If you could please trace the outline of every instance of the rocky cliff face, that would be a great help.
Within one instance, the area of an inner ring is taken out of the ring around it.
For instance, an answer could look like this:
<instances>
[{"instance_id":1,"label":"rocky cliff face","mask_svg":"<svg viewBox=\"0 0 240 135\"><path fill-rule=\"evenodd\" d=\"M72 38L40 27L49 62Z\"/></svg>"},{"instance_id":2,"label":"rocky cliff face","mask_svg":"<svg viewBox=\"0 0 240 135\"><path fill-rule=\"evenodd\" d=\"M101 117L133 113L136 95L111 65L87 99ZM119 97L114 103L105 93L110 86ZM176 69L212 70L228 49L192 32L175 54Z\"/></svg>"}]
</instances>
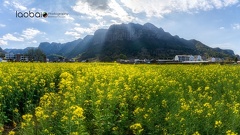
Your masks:
<instances>
[{"instance_id":1,"label":"rocky cliff face","mask_svg":"<svg viewBox=\"0 0 240 135\"><path fill-rule=\"evenodd\" d=\"M161 28L157 28L157 27L150 23L147 23L142 26L143 25L130 23L129 24L113 25L109 28L107 32L106 41L110 41L123 40L136 40L144 37L162 39L168 39L172 37L171 34L170 34L166 32Z\"/></svg>"},{"instance_id":2,"label":"rocky cliff face","mask_svg":"<svg viewBox=\"0 0 240 135\"><path fill-rule=\"evenodd\" d=\"M86 49L82 55L81 54L82 59L95 58L103 61L108 60L113 60L117 58L122 54L130 58L160 58L173 57L178 54L183 54L202 55L207 53L209 57L210 56L219 57L224 57L231 56L231 54L224 51L215 50L207 46L196 40L186 40L177 36L173 36L169 33L164 31L162 28L158 28L152 24L148 23L143 25L131 23L127 24L114 25L110 26L108 30L97 30L91 40L86 47Z\"/></svg>"},{"instance_id":3,"label":"rocky cliff face","mask_svg":"<svg viewBox=\"0 0 240 135\"><path fill-rule=\"evenodd\" d=\"M51 54L55 54L59 51L60 51L63 45L59 43L56 43L52 42L54 43L43 42L41 44L40 42L39 48L47 55Z\"/></svg>"}]
</instances>

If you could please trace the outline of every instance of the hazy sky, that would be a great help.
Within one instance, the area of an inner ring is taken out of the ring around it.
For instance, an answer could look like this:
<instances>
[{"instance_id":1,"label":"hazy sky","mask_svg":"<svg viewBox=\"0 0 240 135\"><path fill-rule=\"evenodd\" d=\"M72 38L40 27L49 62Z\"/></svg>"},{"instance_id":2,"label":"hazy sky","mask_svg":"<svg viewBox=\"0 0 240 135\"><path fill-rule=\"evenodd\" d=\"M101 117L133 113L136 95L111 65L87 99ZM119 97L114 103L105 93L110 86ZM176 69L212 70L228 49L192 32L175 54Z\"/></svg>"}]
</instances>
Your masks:
<instances>
[{"instance_id":1,"label":"hazy sky","mask_svg":"<svg viewBox=\"0 0 240 135\"><path fill-rule=\"evenodd\" d=\"M132 22L142 24L149 22L157 26L162 28L173 35L177 35L186 39L196 39L211 47L219 47L225 49L233 49L236 54L240 54L240 0L0 0L0 45L3 49L8 48L24 48L30 46L34 47L38 46L40 42L58 42L62 43L72 41L76 39L85 37L86 35L93 34L96 29L103 28L107 28L112 24L119 24ZM44 12L48 12L48 18L41 17L37 17ZM50 13L63 13L63 15L58 16L54 15L50 15ZM27 16L30 12L29 11L37 16L34 17ZM28 12L22 18L24 12Z\"/></svg>"}]
</instances>

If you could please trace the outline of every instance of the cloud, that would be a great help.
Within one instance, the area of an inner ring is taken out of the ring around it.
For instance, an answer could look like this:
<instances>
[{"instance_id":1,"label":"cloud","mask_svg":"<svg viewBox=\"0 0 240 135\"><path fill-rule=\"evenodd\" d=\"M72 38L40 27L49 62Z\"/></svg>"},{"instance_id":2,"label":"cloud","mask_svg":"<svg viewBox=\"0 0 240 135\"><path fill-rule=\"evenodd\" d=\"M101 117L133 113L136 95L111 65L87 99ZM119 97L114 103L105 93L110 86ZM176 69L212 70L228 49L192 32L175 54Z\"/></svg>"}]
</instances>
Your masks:
<instances>
[{"instance_id":1,"label":"cloud","mask_svg":"<svg viewBox=\"0 0 240 135\"><path fill-rule=\"evenodd\" d=\"M240 30L240 24L238 23L236 23L232 25L232 28L235 30Z\"/></svg>"},{"instance_id":2,"label":"cloud","mask_svg":"<svg viewBox=\"0 0 240 135\"><path fill-rule=\"evenodd\" d=\"M67 22L76 20L72 17L68 15L64 17L65 20L66 18Z\"/></svg>"},{"instance_id":3,"label":"cloud","mask_svg":"<svg viewBox=\"0 0 240 135\"><path fill-rule=\"evenodd\" d=\"M17 9L22 10L22 11L27 10L27 8L19 3L15 2L12 2L13 6Z\"/></svg>"},{"instance_id":4,"label":"cloud","mask_svg":"<svg viewBox=\"0 0 240 135\"><path fill-rule=\"evenodd\" d=\"M79 33L84 34L82 33L92 34L98 29L102 27L104 25L98 24L100 25L93 24L89 24L89 27L85 27L85 28L80 26L76 27L73 28L73 30Z\"/></svg>"},{"instance_id":5,"label":"cloud","mask_svg":"<svg viewBox=\"0 0 240 135\"><path fill-rule=\"evenodd\" d=\"M1 39L0 40L0 45L8 45L8 42Z\"/></svg>"},{"instance_id":6,"label":"cloud","mask_svg":"<svg viewBox=\"0 0 240 135\"><path fill-rule=\"evenodd\" d=\"M78 23L73 24L78 27L82 26Z\"/></svg>"},{"instance_id":7,"label":"cloud","mask_svg":"<svg viewBox=\"0 0 240 135\"><path fill-rule=\"evenodd\" d=\"M36 19L44 23L49 23L46 19L42 18L38 18Z\"/></svg>"},{"instance_id":8,"label":"cloud","mask_svg":"<svg viewBox=\"0 0 240 135\"><path fill-rule=\"evenodd\" d=\"M71 8L75 11L81 14L89 16L92 18L94 18L99 22L101 22L104 18L102 17L111 17L117 19L118 19L123 22L130 22L134 20L134 17L133 17L127 13L119 3L115 0L107 0L99 2L93 3L94 0L87 1L85 0L80 0ZM95 4L100 2L100 5L102 6L95 7Z\"/></svg>"},{"instance_id":9,"label":"cloud","mask_svg":"<svg viewBox=\"0 0 240 135\"><path fill-rule=\"evenodd\" d=\"M20 2L14 1L8 2L10 1L5 0L3 3L3 5L6 7L10 7L8 6L16 8L13 10L21 10L22 11L27 10L27 7L23 6Z\"/></svg>"},{"instance_id":10,"label":"cloud","mask_svg":"<svg viewBox=\"0 0 240 135\"><path fill-rule=\"evenodd\" d=\"M76 26L72 29L70 30L72 31L67 31L66 30L65 35L69 35L75 37L75 38L79 38L86 35L87 34L93 35L95 31L101 28L109 26L105 24L106 22L104 21L98 24L90 23L90 25L89 23L87 27L83 27L79 24L77 23L73 24Z\"/></svg>"},{"instance_id":11,"label":"cloud","mask_svg":"<svg viewBox=\"0 0 240 135\"><path fill-rule=\"evenodd\" d=\"M75 37L76 38L80 38L81 35L79 33L75 32L66 31L65 34L65 35L69 35Z\"/></svg>"},{"instance_id":12,"label":"cloud","mask_svg":"<svg viewBox=\"0 0 240 135\"><path fill-rule=\"evenodd\" d=\"M223 30L225 29L225 27L221 27L218 29Z\"/></svg>"},{"instance_id":13,"label":"cloud","mask_svg":"<svg viewBox=\"0 0 240 135\"><path fill-rule=\"evenodd\" d=\"M3 4L6 8L8 5L10 5L10 2L6 0L3 2Z\"/></svg>"},{"instance_id":14,"label":"cloud","mask_svg":"<svg viewBox=\"0 0 240 135\"><path fill-rule=\"evenodd\" d=\"M13 35L8 33L9 34L5 34L2 38L2 40L8 41L6 40L13 41L17 41L21 42L24 41L24 38L20 37L19 38L14 36Z\"/></svg>"},{"instance_id":15,"label":"cloud","mask_svg":"<svg viewBox=\"0 0 240 135\"><path fill-rule=\"evenodd\" d=\"M93 31L93 30L89 28L75 27L74 30L79 33L84 34L82 33L87 33L91 34Z\"/></svg>"},{"instance_id":16,"label":"cloud","mask_svg":"<svg viewBox=\"0 0 240 135\"><path fill-rule=\"evenodd\" d=\"M224 0L223 3L225 7L239 3L239 0Z\"/></svg>"},{"instance_id":17,"label":"cloud","mask_svg":"<svg viewBox=\"0 0 240 135\"><path fill-rule=\"evenodd\" d=\"M37 18L33 17L35 18L30 18L32 22L37 22L35 21L46 23L50 23L46 20L48 19L42 18Z\"/></svg>"},{"instance_id":18,"label":"cloud","mask_svg":"<svg viewBox=\"0 0 240 135\"><path fill-rule=\"evenodd\" d=\"M214 9L218 9L233 5L239 3L239 0L167 0L169 1L163 0L147 0L149 1L143 0L102 0L96 1L98 0L78 0L74 6L72 6L72 9L77 12L83 15L90 16L91 18L95 18L99 23L103 20L109 19L109 17L113 18L114 20L118 20L118 22L131 22L136 21L138 20L137 16L142 13L146 14L147 18L155 17L159 18L163 18L164 15L169 14L175 12L180 12L195 13L201 11L205 11Z\"/></svg>"},{"instance_id":19,"label":"cloud","mask_svg":"<svg viewBox=\"0 0 240 135\"><path fill-rule=\"evenodd\" d=\"M5 27L7 25L1 24L0 23L0 27Z\"/></svg>"},{"instance_id":20,"label":"cloud","mask_svg":"<svg viewBox=\"0 0 240 135\"><path fill-rule=\"evenodd\" d=\"M22 35L24 38L28 39L28 40L33 38L39 34L43 33L38 30L33 28L29 28L25 30L23 30Z\"/></svg>"},{"instance_id":21,"label":"cloud","mask_svg":"<svg viewBox=\"0 0 240 135\"><path fill-rule=\"evenodd\" d=\"M214 8L218 9L229 6L239 3L239 1L237 0L168 0L170 1L162 0L148 0L147 2L143 0L137 0L139 1L133 0L120 0L124 5L125 7L129 9L134 13L146 13L147 17L161 17L166 14L168 14L174 12L186 12L191 13L196 12L200 10L205 10L203 11L214 9Z\"/></svg>"},{"instance_id":22,"label":"cloud","mask_svg":"<svg viewBox=\"0 0 240 135\"><path fill-rule=\"evenodd\" d=\"M33 43L37 43L37 41L35 40L33 41L31 42Z\"/></svg>"},{"instance_id":23,"label":"cloud","mask_svg":"<svg viewBox=\"0 0 240 135\"><path fill-rule=\"evenodd\" d=\"M109 0L81 0L82 2L87 3L88 3L88 4L91 8L96 9L105 10L109 8L108 4L109 2Z\"/></svg>"}]
</instances>

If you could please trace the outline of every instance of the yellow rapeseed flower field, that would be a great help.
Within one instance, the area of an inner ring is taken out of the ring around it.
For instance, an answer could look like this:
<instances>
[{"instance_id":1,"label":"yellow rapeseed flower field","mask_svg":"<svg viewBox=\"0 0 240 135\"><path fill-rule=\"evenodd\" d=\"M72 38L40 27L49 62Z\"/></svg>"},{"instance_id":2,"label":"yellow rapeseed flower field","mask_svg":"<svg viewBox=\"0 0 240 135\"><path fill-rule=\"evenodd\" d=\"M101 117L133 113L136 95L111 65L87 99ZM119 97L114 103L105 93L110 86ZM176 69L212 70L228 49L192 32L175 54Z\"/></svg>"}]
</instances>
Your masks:
<instances>
[{"instance_id":1,"label":"yellow rapeseed flower field","mask_svg":"<svg viewBox=\"0 0 240 135\"><path fill-rule=\"evenodd\" d=\"M236 65L123 65L115 63L0 63L0 134L37 135L35 134L48 135L80 135L95 134L99 135L104 134L126 135L139 134L137 135L154 134L194 134L198 135L203 134L240 134L240 66ZM3 129L7 126L12 128L9 130Z\"/></svg>"}]
</instances>

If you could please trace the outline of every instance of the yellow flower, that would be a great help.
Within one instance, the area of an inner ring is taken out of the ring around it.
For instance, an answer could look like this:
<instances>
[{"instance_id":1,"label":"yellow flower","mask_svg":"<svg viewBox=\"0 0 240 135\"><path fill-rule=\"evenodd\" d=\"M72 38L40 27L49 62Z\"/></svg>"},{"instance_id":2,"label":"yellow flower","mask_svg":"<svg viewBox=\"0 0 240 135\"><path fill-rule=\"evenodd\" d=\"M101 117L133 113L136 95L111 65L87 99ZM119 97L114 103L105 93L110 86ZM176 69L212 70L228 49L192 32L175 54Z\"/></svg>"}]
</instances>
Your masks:
<instances>
[{"instance_id":1,"label":"yellow flower","mask_svg":"<svg viewBox=\"0 0 240 135\"><path fill-rule=\"evenodd\" d=\"M101 100L98 100L94 103L97 105L101 105Z\"/></svg>"},{"instance_id":2,"label":"yellow flower","mask_svg":"<svg viewBox=\"0 0 240 135\"><path fill-rule=\"evenodd\" d=\"M57 115L57 111L54 111L51 116L51 117L55 117Z\"/></svg>"},{"instance_id":3,"label":"yellow flower","mask_svg":"<svg viewBox=\"0 0 240 135\"><path fill-rule=\"evenodd\" d=\"M5 130L4 129L1 125L0 129L0 133L1 133Z\"/></svg>"},{"instance_id":4,"label":"yellow flower","mask_svg":"<svg viewBox=\"0 0 240 135\"><path fill-rule=\"evenodd\" d=\"M49 133L48 129L44 129L43 131L48 134L49 134Z\"/></svg>"},{"instance_id":5,"label":"yellow flower","mask_svg":"<svg viewBox=\"0 0 240 135\"><path fill-rule=\"evenodd\" d=\"M210 103L206 103L205 102L204 107L211 108L211 104Z\"/></svg>"},{"instance_id":6,"label":"yellow flower","mask_svg":"<svg viewBox=\"0 0 240 135\"><path fill-rule=\"evenodd\" d=\"M55 83L50 83L50 88L55 88Z\"/></svg>"},{"instance_id":7,"label":"yellow flower","mask_svg":"<svg viewBox=\"0 0 240 135\"><path fill-rule=\"evenodd\" d=\"M219 127L223 124L222 123L221 121L215 121L215 128Z\"/></svg>"},{"instance_id":8,"label":"yellow flower","mask_svg":"<svg viewBox=\"0 0 240 135\"><path fill-rule=\"evenodd\" d=\"M197 130L194 134L193 132L193 135L200 135L200 134Z\"/></svg>"},{"instance_id":9,"label":"yellow flower","mask_svg":"<svg viewBox=\"0 0 240 135\"><path fill-rule=\"evenodd\" d=\"M48 115L44 114L44 111L42 107L39 107L35 108L35 114L38 120L42 119L41 118L45 119L49 117Z\"/></svg>"},{"instance_id":10,"label":"yellow flower","mask_svg":"<svg viewBox=\"0 0 240 135\"><path fill-rule=\"evenodd\" d=\"M185 103L181 103L181 107L182 109L187 111L190 107L189 105Z\"/></svg>"},{"instance_id":11,"label":"yellow flower","mask_svg":"<svg viewBox=\"0 0 240 135\"><path fill-rule=\"evenodd\" d=\"M226 133L226 135L238 135L238 133L234 133L233 131L229 130L227 130Z\"/></svg>"},{"instance_id":12,"label":"yellow flower","mask_svg":"<svg viewBox=\"0 0 240 135\"><path fill-rule=\"evenodd\" d=\"M138 100L138 96L136 94L133 98L134 101Z\"/></svg>"},{"instance_id":13,"label":"yellow flower","mask_svg":"<svg viewBox=\"0 0 240 135\"><path fill-rule=\"evenodd\" d=\"M22 121L21 126L22 129L27 126L27 124L23 122Z\"/></svg>"},{"instance_id":14,"label":"yellow flower","mask_svg":"<svg viewBox=\"0 0 240 135\"><path fill-rule=\"evenodd\" d=\"M118 130L118 127L113 127L112 130L114 131Z\"/></svg>"},{"instance_id":15,"label":"yellow flower","mask_svg":"<svg viewBox=\"0 0 240 135\"><path fill-rule=\"evenodd\" d=\"M14 120L13 122L13 127L16 127L17 125L17 124Z\"/></svg>"},{"instance_id":16,"label":"yellow flower","mask_svg":"<svg viewBox=\"0 0 240 135\"><path fill-rule=\"evenodd\" d=\"M81 107L75 106L75 110L73 111L73 115L74 115L80 118L84 118L83 113L84 111Z\"/></svg>"},{"instance_id":17,"label":"yellow flower","mask_svg":"<svg viewBox=\"0 0 240 135\"><path fill-rule=\"evenodd\" d=\"M47 82L43 79L40 79L40 83L39 81L40 86L45 86L45 82Z\"/></svg>"},{"instance_id":18,"label":"yellow flower","mask_svg":"<svg viewBox=\"0 0 240 135\"><path fill-rule=\"evenodd\" d=\"M206 86L205 89L206 91L210 89L210 87Z\"/></svg>"},{"instance_id":19,"label":"yellow flower","mask_svg":"<svg viewBox=\"0 0 240 135\"><path fill-rule=\"evenodd\" d=\"M134 111L133 114L136 115L144 111L144 108L137 107Z\"/></svg>"},{"instance_id":20,"label":"yellow flower","mask_svg":"<svg viewBox=\"0 0 240 135\"><path fill-rule=\"evenodd\" d=\"M133 130L134 135L135 134L139 134L145 129L143 129L141 124L140 123L136 123L132 125L131 124L130 129Z\"/></svg>"},{"instance_id":21,"label":"yellow flower","mask_svg":"<svg viewBox=\"0 0 240 135\"><path fill-rule=\"evenodd\" d=\"M144 117L146 119L147 119L149 115L148 114L144 114L143 118Z\"/></svg>"},{"instance_id":22,"label":"yellow flower","mask_svg":"<svg viewBox=\"0 0 240 135\"><path fill-rule=\"evenodd\" d=\"M35 114L37 117L41 117L44 113L43 108L42 107L39 107L35 108Z\"/></svg>"},{"instance_id":23,"label":"yellow flower","mask_svg":"<svg viewBox=\"0 0 240 135\"><path fill-rule=\"evenodd\" d=\"M77 132L71 132L70 135L79 135L79 133Z\"/></svg>"},{"instance_id":24,"label":"yellow flower","mask_svg":"<svg viewBox=\"0 0 240 135\"><path fill-rule=\"evenodd\" d=\"M13 131L11 131L7 134L10 135L15 135L15 132Z\"/></svg>"},{"instance_id":25,"label":"yellow flower","mask_svg":"<svg viewBox=\"0 0 240 135\"><path fill-rule=\"evenodd\" d=\"M165 109L167 106L167 101L166 100L162 100L162 105Z\"/></svg>"},{"instance_id":26,"label":"yellow flower","mask_svg":"<svg viewBox=\"0 0 240 135\"><path fill-rule=\"evenodd\" d=\"M33 116L30 114L26 114L22 116L23 120L25 120L27 122L31 121Z\"/></svg>"},{"instance_id":27,"label":"yellow flower","mask_svg":"<svg viewBox=\"0 0 240 135\"><path fill-rule=\"evenodd\" d=\"M109 100L112 100L113 96L110 92L109 94L108 92L107 97Z\"/></svg>"},{"instance_id":28,"label":"yellow flower","mask_svg":"<svg viewBox=\"0 0 240 135\"><path fill-rule=\"evenodd\" d=\"M13 111L14 113L18 113L18 109L16 107Z\"/></svg>"},{"instance_id":29,"label":"yellow flower","mask_svg":"<svg viewBox=\"0 0 240 135\"><path fill-rule=\"evenodd\" d=\"M69 119L68 118L67 116L63 116L61 119L61 122L65 122Z\"/></svg>"}]
</instances>

